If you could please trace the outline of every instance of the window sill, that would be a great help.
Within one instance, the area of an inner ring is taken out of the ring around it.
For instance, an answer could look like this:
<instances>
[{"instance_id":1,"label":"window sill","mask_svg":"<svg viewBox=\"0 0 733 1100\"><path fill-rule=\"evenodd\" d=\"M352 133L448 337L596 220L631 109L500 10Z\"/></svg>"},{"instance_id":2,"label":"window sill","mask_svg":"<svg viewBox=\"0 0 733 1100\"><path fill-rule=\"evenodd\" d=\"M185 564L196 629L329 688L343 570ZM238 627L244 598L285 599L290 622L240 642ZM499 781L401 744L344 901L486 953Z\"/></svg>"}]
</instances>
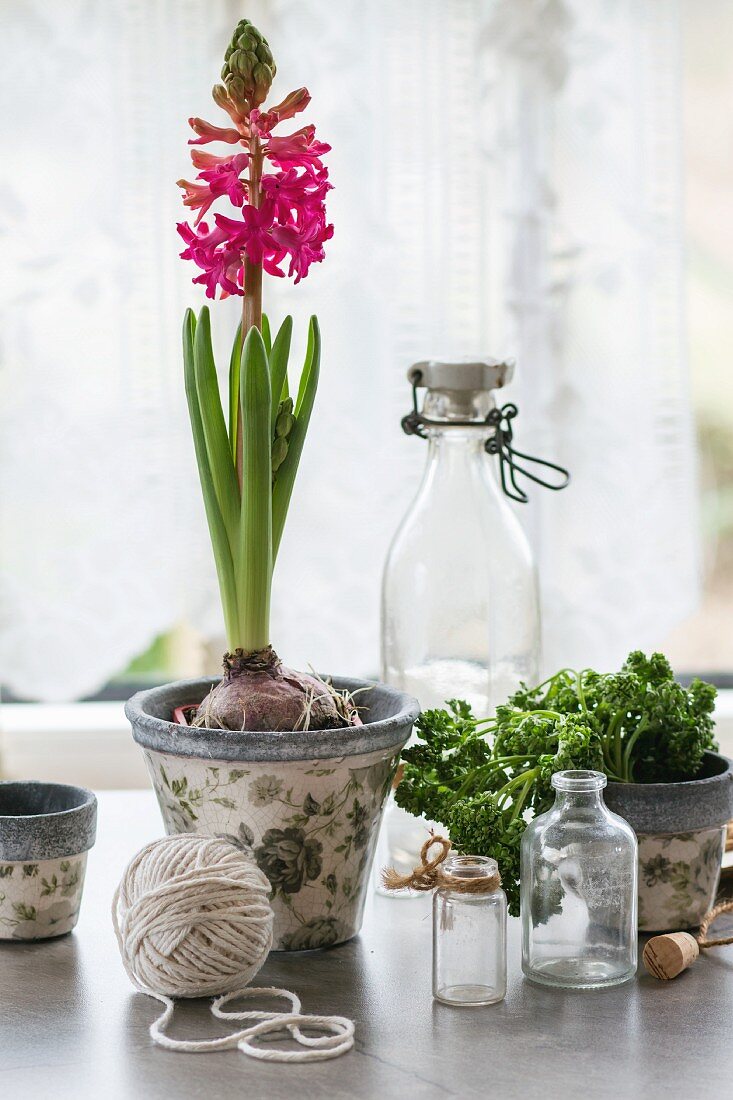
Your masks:
<instances>
[{"instance_id":1,"label":"window sill","mask_svg":"<svg viewBox=\"0 0 733 1100\"><path fill-rule=\"evenodd\" d=\"M80 784L94 789L143 788L149 786L142 753L132 738L122 702L86 702L66 704L22 703L3 704L0 708L0 771L4 779L30 778Z\"/></svg>"},{"instance_id":2,"label":"window sill","mask_svg":"<svg viewBox=\"0 0 733 1100\"><path fill-rule=\"evenodd\" d=\"M7 779L30 778L81 784L95 789L146 788L149 784L142 753L131 737L122 702L89 702L67 704L13 703L0 706L0 776ZM733 758L733 689L723 689L719 693L716 711L716 730L721 752Z\"/></svg>"}]
</instances>

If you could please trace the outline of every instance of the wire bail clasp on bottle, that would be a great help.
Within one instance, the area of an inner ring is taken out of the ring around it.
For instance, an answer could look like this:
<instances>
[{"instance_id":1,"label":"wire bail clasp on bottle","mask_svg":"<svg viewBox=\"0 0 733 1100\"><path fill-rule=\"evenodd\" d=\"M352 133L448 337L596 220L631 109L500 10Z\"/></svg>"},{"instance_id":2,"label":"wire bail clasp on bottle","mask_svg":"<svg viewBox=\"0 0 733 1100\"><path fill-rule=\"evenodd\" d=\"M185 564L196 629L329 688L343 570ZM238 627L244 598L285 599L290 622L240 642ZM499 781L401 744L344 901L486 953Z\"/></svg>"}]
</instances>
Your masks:
<instances>
[{"instance_id":1,"label":"wire bail clasp on bottle","mask_svg":"<svg viewBox=\"0 0 733 1100\"><path fill-rule=\"evenodd\" d=\"M518 474L551 491L560 491L570 483L570 472L560 465L520 451L513 446L513 430L512 423L519 411L515 403L508 403L500 408L492 408L484 420L436 420L425 416L419 411L417 391L423 384L421 370L413 369L409 375L412 386L412 411L402 418L401 425L405 434L427 438L427 428L464 427L493 427L493 432L486 441L484 447L487 453L499 457L501 487L506 496L521 503L527 503L529 498L526 492L516 481ZM520 464L517 459L554 472L560 476L555 480L548 480Z\"/></svg>"}]
</instances>

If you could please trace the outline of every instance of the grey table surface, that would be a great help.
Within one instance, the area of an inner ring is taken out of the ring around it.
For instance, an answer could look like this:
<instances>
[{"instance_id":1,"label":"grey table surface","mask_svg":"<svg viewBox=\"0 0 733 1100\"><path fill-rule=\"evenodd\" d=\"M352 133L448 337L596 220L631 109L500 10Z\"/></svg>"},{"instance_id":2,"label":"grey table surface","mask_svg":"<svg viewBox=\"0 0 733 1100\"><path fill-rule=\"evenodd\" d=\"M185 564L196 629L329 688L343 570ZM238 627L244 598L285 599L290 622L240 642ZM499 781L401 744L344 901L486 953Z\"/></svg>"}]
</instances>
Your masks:
<instances>
[{"instance_id":1,"label":"grey table surface","mask_svg":"<svg viewBox=\"0 0 733 1100\"><path fill-rule=\"evenodd\" d=\"M674 983L659 983L642 972L634 982L607 991L572 993L538 988L521 978L517 921L510 920L508 993L503 1004L479 1009L455 1009L432 1002L430 986L431 931L428 898L402 901L371 895L362 934L346 945L318 953L270 956L256 983L290 988L300 995L306 1012L346 1014L356 1021L356 1049L333 1061L304 1065L262 1064L236 1051L201 1054L172 1053L154 1046L147 1031L161 1006L133 990L122 968L109 916L111 896L129 857L163 830L153 796L147 792L111 792L100 795L98 841L91 854L80 920L75 933L42 944L0 943L0 1084L3 1097L36 1098L209 1098L243 1095L256 1098L397 1098L403 1100L494 1095L529 1100L559 1097L670 1098L727 1097L733 1095L733 948L710 953ZM210 1018L207 1001L180 1002L172 1033L187 1037L220 1034L227 1029Z\"/></svg>"}]
</instances>

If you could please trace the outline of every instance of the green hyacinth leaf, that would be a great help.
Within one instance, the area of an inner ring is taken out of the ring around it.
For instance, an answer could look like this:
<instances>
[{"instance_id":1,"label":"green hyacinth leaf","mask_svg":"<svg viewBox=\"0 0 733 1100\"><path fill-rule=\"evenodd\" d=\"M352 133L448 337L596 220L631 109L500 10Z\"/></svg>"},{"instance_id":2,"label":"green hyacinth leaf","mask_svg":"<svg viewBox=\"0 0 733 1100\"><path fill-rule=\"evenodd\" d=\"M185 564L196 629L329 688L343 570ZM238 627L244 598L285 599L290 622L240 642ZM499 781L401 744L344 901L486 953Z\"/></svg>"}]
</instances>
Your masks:
<instances>
[{"instance_id":1,"label":"green hyacinth leaf","mask_svg":"<svg viewBox=\"0 0 733 1100\"><path fill-rule=\"evenodd\" d=\"M207 519L220 589L227 637L230 646L236 646L239 632L236 585L233 560L228 536L217 498L210 468L204 428L200 409L195 366L195 340L197 325L195 316L189 308L185 314L183 330L183 346L185 387L197 463Z\"/></svg>"},{"instance_id":2,"label":"green hyacinth leaf","mask_svg":"<svg viewBox=\"0 0 733 1100\"><path fill-rule=\"evenodd\" d=\"M320 332L317 317L312 316L310 320L305 362L299 383L298 394L295 406L295 417L300 417L302 411L307 413L308 419L312 410L319 376L321 343Z\"/></svg>"},{"instance_id":3,"label":"green hyacinth leaf","mask_svg":"<svg viewBox=\"0 0 733 1100\"><path fill-rule=\"evenodd\" d=\"M288 452L278 470L272 493L272 538L273 564L277 556L285 524L287 513L315 399L319 379L321 344L319 325L316 316L311 316L305 362L299 385L299 390L294 414L295 418L288 439Z\"/></svg>"},{"instance_id":4,"label":"green hyacinth leaf","mask_svg":"<svg viewBox=\"0 0 733 1100\"><path fill-rule=\"evenodd\" d=\"M269 359L272 345L271 330L268 316L263 313L261 319L261 334L268 358Z\"/></svg>"},{"instance_id":5,"label":"green hyacinth leaf","mask_svg":"<svg viewBox=\"0 0 733 1100\"><path fill-rule=\"evenodd\" d=\"M232 555L236 554L240 506L238 482L222 407L211 340L210 315L208 307L204 306L201 310L196 327L194 339L194 365L200 413L203 426L210 471L219 507L228 534Z\"/></svg>"},{"instance_id":6,"label":"green hyacinth leaf","mask_svg":"<svg viewBox=\"0 0 733 1100\"><path fill-rule=\"evenodd\" d=\"M239 421L239 402L241 347L241 321L237 328L230 358L229 377L229 438L233 461L236 468L237 438L237 432Z\"/></svg>"},{"instance_id":7,"label":"green hyacinth leaf","mask_svg":"<svg viewBox=\"0 0 733 1100\"><path fill-rule=\"evenodd\" d=\"M271 430L274 435L276 419L278 415L280 402L284 400L283 391L287 378L287 371L291 342L293 323L292 316L287 316L280 327L269 355L272 402L271 419Z\"/></svg>"}]
</instances>

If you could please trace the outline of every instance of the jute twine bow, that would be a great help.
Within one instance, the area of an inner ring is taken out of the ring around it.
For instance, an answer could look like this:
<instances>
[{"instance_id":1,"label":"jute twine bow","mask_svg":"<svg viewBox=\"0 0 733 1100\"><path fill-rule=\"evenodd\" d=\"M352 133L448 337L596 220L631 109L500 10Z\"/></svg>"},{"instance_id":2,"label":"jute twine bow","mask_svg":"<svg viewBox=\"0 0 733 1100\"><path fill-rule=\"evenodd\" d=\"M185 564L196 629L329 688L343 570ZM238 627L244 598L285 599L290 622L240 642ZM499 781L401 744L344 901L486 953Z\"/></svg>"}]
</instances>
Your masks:
<instances>
[{"instance_id":1,"label":"jute twine bow","mask_svg":"<svg viewBox=\"0 0 733 1100\"><path fill-rule=\"evenodd\" d=\"M491 893L501 885L501 878L498 872L467 877L454 875L440 867L453 847L446 837L431 835L421 848L421 864L408 875L401 875L393 867L382 869L382 881L386 889L393 890L408 888L426 893L442 886L458 893L477 895ZM441 851L432 859L428 858L429 850L435 845L441 845Z\"/></svg>"}]
</instances>

